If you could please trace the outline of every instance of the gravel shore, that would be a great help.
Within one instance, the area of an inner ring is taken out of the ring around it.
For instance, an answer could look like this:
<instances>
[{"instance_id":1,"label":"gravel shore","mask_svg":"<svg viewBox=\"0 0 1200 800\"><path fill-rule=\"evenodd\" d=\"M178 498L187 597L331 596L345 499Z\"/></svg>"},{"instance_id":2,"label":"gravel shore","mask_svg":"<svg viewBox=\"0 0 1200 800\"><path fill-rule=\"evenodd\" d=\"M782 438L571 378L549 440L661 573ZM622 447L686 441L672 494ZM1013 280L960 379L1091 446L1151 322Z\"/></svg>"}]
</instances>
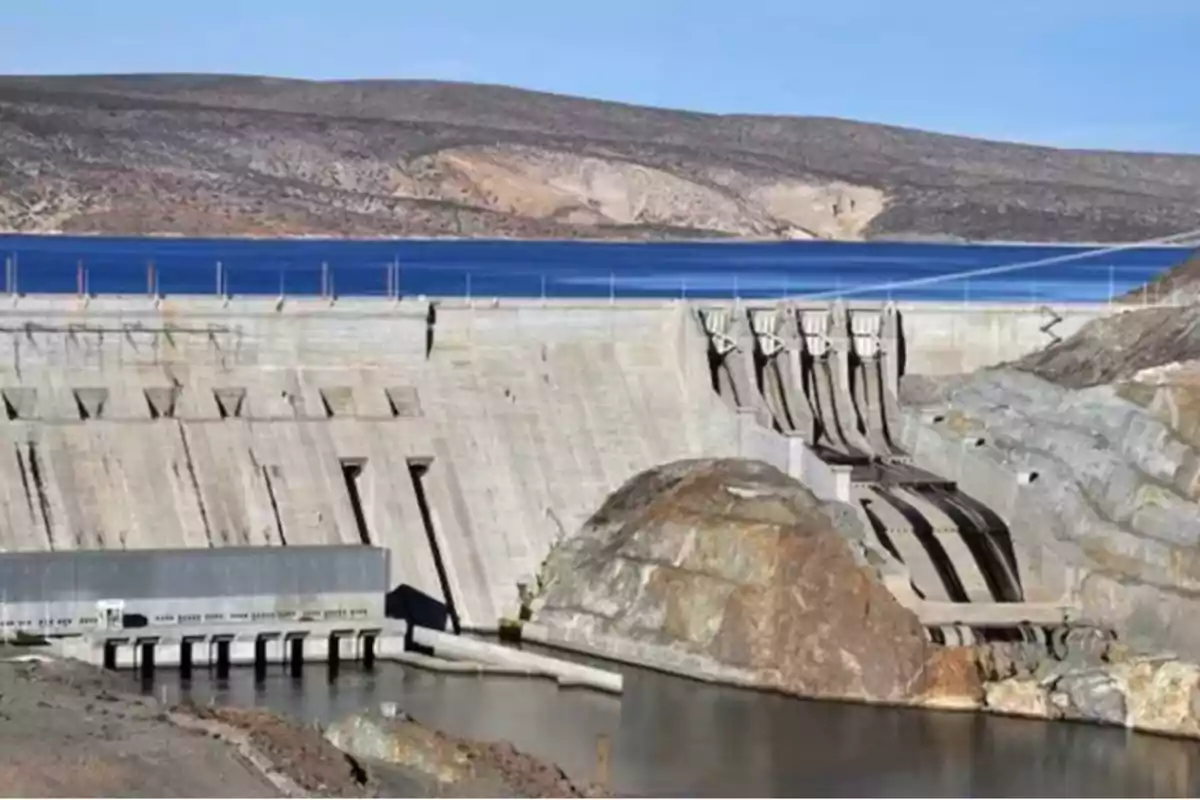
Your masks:
<instances>
[{"instance_id":1,"label":"gravel shore","mask_svg":"<svg viewBox=\"0 0 1200 800\"><path fill-rule=\"evenodd\" d=\"M162 704L156 698L135 694L121 677L76 661L30 657L0 663L0 796L27 797L329 797L461 796L459 788L400 765L354 759L329 743L319 728L286 719L264 710ZM510 786L495 785L496 796L520 796L530 789L538 796L537 782L517 781ZM511 755L508 745L485 743L483 751ZM546 765L524 755L517 761L545 773ZM475 750L481 743L461 742L459 746ZM3 650L0 658L12 658L13 650ZM486 787L476 784L468 787L475 791Z\"/></svg>"}]
</instances>

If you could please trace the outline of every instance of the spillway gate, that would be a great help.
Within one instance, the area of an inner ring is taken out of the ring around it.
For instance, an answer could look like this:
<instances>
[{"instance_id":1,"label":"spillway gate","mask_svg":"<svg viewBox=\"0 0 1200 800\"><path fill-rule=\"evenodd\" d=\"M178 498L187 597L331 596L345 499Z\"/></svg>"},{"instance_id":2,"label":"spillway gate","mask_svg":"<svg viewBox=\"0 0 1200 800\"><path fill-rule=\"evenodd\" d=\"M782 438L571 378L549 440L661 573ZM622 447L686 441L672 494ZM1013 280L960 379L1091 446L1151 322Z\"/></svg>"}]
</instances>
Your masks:
<instances>
[{"instance_id":1,"label":"spillway gate","mask_svg":"<svg viewBox=\"0 0 1200 800\"><path fill-rule=\"evenodd\" d=\"M1075 622L1078 614L1072 603L1028 603L1008 528L1001 516L959 489L955 483L918 467L897 440L903 422L898 399L904 356L899 311L893 304L871 309L851 309L837 301L827 307L801 307L784 303L764 308L729 306L697 308L697 320L708 340L712 389L732 408L790 440L800 440L804 454L832 475L848 476L848 480L816 480L811 467L797 476L821 497L851 504L870 535L869 545L882 557L891 576L885 581L899 601L916 612L935 642L968 644L981 639L1033 638Z\"/></svg>"}]
</instances>

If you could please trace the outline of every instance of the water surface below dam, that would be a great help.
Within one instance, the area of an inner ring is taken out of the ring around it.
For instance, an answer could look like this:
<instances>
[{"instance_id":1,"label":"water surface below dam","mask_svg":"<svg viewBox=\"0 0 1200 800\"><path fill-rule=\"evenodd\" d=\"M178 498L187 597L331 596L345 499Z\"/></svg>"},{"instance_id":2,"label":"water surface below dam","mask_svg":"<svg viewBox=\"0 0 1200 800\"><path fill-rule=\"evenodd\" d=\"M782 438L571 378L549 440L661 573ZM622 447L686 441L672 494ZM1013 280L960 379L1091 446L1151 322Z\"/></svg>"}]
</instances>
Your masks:
<instances>
[{"instance_id":1,"label":"water surface below dam","mask_svg":"<svg viewBox=\"0 0 1200 800\"><path fill-rule=\"evenodd\" d=\"M328 721L340 715L393 700L417 719L460 736L511 740L517 747L554 761L578 779L594 776L597 737L611 736L611 786L618 794L683 796L1196 796L1200 789L1200 744L1084 725L1042 722L949 712L929 712L807 701L698 683L624 666L626 693L619 698L581 690L559 690L551 681L448 675L383 663L370 673L346 664L332 682L323 666L313 664L302 679L293 679L274 666L263 683L256 686L251 669L239 669L225 682L200 673L185 687L173 671L161 671L153 691L169 701L186 695L201 703L211 700L241 706L264 706L303 720Z\"/></svg>"},{"instance_id":2,"label":"water surface below dam","mask_svg":"<svg viewBox=\"0 0 1200 800\"><path fill-rule=\"evenodd\" d=\"M845 292L858 299L1019 302L1097 302L1138 287L1155 274L1186 259L1188 249L1151 247L1096 254L1082 260L904 288L879 288L884 284L1079 254L1096 248L1064 245L1004 245L813 241L780 243L714 242L640 243L392 240L362 241L306 239L272 240L30 236L0 235L0 259L15 263L17 288L24 293L76 292L82 282L90 294L146 293L149 277L163 295L216 293L218 282L232 295L314 295L323 289L345 296L391 296L394 290L409 296L595 298L757 298Z\"/></svg>"}]
</instances>

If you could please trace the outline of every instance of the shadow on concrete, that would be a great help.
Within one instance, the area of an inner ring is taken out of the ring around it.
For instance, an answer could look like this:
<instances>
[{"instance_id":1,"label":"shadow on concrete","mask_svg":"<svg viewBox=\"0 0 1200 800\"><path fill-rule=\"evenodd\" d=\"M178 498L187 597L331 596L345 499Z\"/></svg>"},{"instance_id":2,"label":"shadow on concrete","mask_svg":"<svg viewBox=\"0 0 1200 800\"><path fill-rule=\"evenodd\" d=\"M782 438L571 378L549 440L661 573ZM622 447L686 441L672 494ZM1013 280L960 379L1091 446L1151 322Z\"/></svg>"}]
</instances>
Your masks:
<instances>
[{"instance_id":1,"label":"shadow on concrete","mask_svg":"<svg viewBox=\"0 0 1200 800\"><path fill-rule=\"evenodd\" d=\"M419 626L441 631L447 630L448 624L454 622L454 628L457 632L457 625L450 608L443 602L407 584L402 584L387 594L385 601L385 613L388 618L403 619L407 624L405 638L406 650L424 652L422 646L413 641L413 628ZM432 655L430 650L426 655Z\"/></svg>"}]
</instances>

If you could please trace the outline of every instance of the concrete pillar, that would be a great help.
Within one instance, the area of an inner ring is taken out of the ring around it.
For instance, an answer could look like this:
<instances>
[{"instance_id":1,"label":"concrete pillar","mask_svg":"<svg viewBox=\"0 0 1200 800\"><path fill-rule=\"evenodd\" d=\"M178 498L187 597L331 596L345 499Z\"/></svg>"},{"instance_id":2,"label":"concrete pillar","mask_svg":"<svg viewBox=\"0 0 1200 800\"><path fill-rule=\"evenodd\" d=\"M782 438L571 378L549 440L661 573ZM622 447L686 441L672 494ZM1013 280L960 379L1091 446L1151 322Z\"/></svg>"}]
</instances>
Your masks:
<instances>
[{"instance_id":1,"label":"concrete pillar","mask_svg":"<svg viewBox=\"0 0 1200 800\"><path fill-rule=\"evenodd\" d=\"M851 336L849 328L849 315L845 303L840 300L832 302L827 322L827 335L833 352L829 357L836 360L837 366L836 371L840 385L836 389L849 394L850 390L850 362Z\"/></svg>"},{"instance_id":2,"label":"concrete pillar","mask_svg":"<svg viewBox=\"0 0 1200 800\"><path fill-rule=\"evenodd\" d=\"M184 638L178 646L179 648L179 663L180 677L185 680L190 679L192 674L192 658L193 642Z\"/></svg>"},{"instance_id":3,"label":"concrete pillar","mask_svg":"<svg viewBox=\"0 0 1200 800\"><path fill-rule=\"evenodd\" d=\"M336 634L332 634L328 637L327 658L327 668L328 676L330 681L335 680L340 668L340 661L342 653L342 638Z\"/></svg>"},{"instance_id":4,"label":"concrete pillar","mask_svg":"<svg viewBox=\"0 0 1200 800\"><path fill-rule=\"evenodd\" d=\"M300 677L303 672L305 639L302 637L293 637L287 641L288 649L289 671L292 677Z\"/></svg>"},{"instance_id":5,"label":"concrete pillar","mask_svg":"<svg viewBox=\"0 0 1200 800\"><path fill-rule=\"evenodd\" d=\"M156 643L152 641L140 642L140 676L144 681L153 679L155 667L155 653Z\"/></svg>"},{"instance_id":6,"label":"concrete pillar","mask_svg":"<svg viewBox=\"0 0 1200 800\"><path fill-rule=\"evenodd\" d=\"M260 683L264 681L266 677L267 667L267 640L261 636L255 638L253 659L254 677L256 683Z\"/></svg>"},{"instance_id":7,"label":"concrete pillar","mask_svg":"<svg viewBox=\"0 0 1200 800\"><path fill-rule=\"evenodd\" d=\"M894 302L889 302L884 307L882 315L880 340L884 355L883 365L885 388L895 397L899 397L901 338L903 334L900 324L901 320L897 306Z\"/></svg>"},{"instance_id":8,"label":"concrete pillar","mask_svg":"<svg viewBox=\"0 0 1200 800\"><path fill-rule=\"evenodd\" d=\"M360 639L360 648L362 665L364 669L369 670L374 669L376 636L373 634L364 634Z\"/></svg>"},{"instance_id":9,"label":"concrete pillar","mask_svg":"<svg viewBox=\"0 0 1200 800\"><path fill-rule=\"evenodd\" d=\"M218 679L227 679L229 675L230 665L230 655L231 641L228 639L220 639L215 642L216 652L216 672Z\"/></svg>"},{"instance_id":10,"label":"concrete pillar","mask_svg":"<svg viewBox=\"0 0 1200 800\"><path fill-rule=\"evenodd\" d=\"M115 668L119 670L122 669L132 669L136 667L139 662L137 656L137 644L126 642L115 643Z\"/></svg>"}]
</instances>

